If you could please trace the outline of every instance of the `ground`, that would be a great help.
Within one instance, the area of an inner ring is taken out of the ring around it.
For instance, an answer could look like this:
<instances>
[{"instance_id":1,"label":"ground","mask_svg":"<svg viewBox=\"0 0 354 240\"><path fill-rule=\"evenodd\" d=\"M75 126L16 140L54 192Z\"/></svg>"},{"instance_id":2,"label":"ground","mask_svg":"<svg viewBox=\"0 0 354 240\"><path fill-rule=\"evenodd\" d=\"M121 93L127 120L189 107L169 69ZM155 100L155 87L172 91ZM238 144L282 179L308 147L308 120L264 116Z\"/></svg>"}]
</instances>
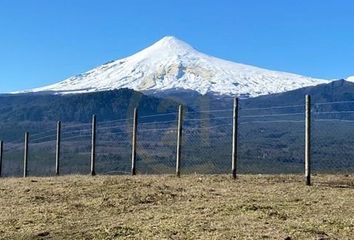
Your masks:
<instances>
[{"instance_id":1,"label":"ground","mask_svg":"<svg viewBox=\"0 0 354 240\"><path fill-rule=\"evenodd\" d=\"M279 176L241 175L236 181L225 175L212 176L208 175L190 175L179 178L172 176L71 176L47 178L7 179L0 179L0 239L354 239L354 176L314 176L314 186L304 186L303 176Z\"/></svg>"}]
</instances>

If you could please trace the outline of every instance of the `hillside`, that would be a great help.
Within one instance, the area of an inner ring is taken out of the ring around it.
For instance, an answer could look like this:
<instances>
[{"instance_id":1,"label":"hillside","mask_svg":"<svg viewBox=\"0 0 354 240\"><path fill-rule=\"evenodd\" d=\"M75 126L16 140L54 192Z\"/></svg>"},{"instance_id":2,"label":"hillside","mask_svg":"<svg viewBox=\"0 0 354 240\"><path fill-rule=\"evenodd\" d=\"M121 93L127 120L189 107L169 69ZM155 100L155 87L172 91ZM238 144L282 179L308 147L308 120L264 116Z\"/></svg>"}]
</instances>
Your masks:
<instances>
[{"instance_id":1,"label":"hillside","mask_svg":"<svg viewBox=\"0 0 354 240\"><path fill-rule=\"evenodd\" d=\"M286 105L290 105L305 104L305 95L309 94L312 97L312 101L314 104L319 103L329 102L346 101L354 101L354 83L349 81L342 80L338 80L330 83L314 86L306 87L283 93L275 94L250 99L246 99L242 102L244 107L266 107ZM329 106L330 108L337 109L338 106Z\"/></svg>"},{"instance_id":2,"label":"hillside","mask_svg":"<svg viewBox=\"0 0 354 240\"><path fill-rule=\"evenodd\" d=\"M154 97L148 96L130 89L121 89L119 90L82 94L65 95L39 94L0 95L0 118L2 122L41 121L56 121L60 120L68 122L87 122L91 121L92 114L96 114L100 120L109 120L123 118L131 118L133 109L138 106L141 115L157 113L175 112L179 104L170 100L161 99Z\"/></svg>"},{"instance_id":3,"label":"hillside","mask_svg":"<svg viewBox=\"0 0 354 240\"><path fill-rule=\"evenodd\" d=\"M120 90L93 93L69 95L33 94L0 95L0 139L7 140L22 138L24 131L37 132L55 126L55 121L62 121L66 123L72 122L79 123L91 123L92 115L96 113L98 121L103 121L132 118L134 108L139 107L139 115L161 114L162 113L176 112L179 104L174 101L148 96L130 89L120 89ZM149 118L148 121L154 121L154 118ZM159 120L167 119L165 116Z\"/></svg>"},{"instance_id":4,"label":"hillside","mask_svg":"<svg viewBox=\"0 0 354 240\"><path fill-rule=\"evenodd\" d=\"M314 86L305 87L281 93L273 94L251 98L240 98L241 111L244 108L267 108L275 106L304 105L305 103L305 95L311 95L312 101L313 104L320 103L325 103L341 101L354 101L354 82L343 80L337 80L329 83L321 84ZM169 91L161 93L155 95L165 99L170 99L175 101L182 102L196 109L218 109L232 108L233 101L233 97L227 96L217 96L210 94L202 95L195 91L190 91L168 92ZM341 110L345 105L347 109L354 106L353 104L347 103L341 106L337 105L330 105L326 106L326 110ZM285 109L286 112L289 109Z\"/></svg>"},{"instance_id":5,"label":"hillside","mask_svg":"<svg viewBox=\"0 0 354 240\"><path fill-rule=\"evenodd\" d=\"M1 179L0 218L0 239L341 239L354 239L354 227L352 219L352 208L354 210L353 177L327 176L318 176L314 178L315 185L311 187L304 186L302 176L241 176L236 182L228 176L192 176L177 177L171 176L138 176L134 177L114 176L100 176L96 177L72 176L55 178Z\"/></svg>"}]
</instances>

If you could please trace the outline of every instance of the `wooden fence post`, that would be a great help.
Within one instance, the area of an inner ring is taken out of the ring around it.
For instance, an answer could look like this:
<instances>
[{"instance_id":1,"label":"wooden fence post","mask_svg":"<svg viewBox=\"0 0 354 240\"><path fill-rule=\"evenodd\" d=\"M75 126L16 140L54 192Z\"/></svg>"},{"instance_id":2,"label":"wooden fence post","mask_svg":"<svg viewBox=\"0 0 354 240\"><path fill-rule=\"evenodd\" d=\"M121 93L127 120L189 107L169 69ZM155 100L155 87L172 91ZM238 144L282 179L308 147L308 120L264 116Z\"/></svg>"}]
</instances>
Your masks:
<instances>
[{"instance_id":1,"label":"wooden fence post","mask_svg":"<svg viewBox=\"0 0 354 240\"><path fill-rule=\"evenodd\" d=\"M3 141L0 141L0 177L2 177L2 167L3 153Z\"/></svg>"},{"instance_id":2,"label":"wooden fence post","mask_svg":"<svg viewBox=\"0 0 354 240\"><path fill-rule=\"evenodd\" d=\"M132 141L132 152L131 159L132 163L131 170L131 175L136 175L136 153L137 145L136 147L137 137L137 133L138 117L138 113L137 108L134 108L133 124Z\"/></svg>"},{"instance_id":3,"label":"wooden fence post","mask_svg":"<svg viewBox=\"0 0 354 240\"><path fill-rule=\"evenodd\" d=\"M27 177L28 173L28 154L29 150L28 148L29 144L28 140L29 142L29 133L27 132L25 132L25 136L24 153L24 158L23 173L23 177Z\"/></svg>"},{"instance_id":4,"label":"wooden fence post","mask_svg":"<svg viewBox=\"0 0 354 240\"><path fill-rule=\"evenodd\" d=\"M237 167L238 149L238 116L239 104L239 100L238 98L234 98L233 107L233 123L232 142L232 175L235 180L237 176Z\"/></svg>"},{"instance_id":5,"label":"wooden fence post","mask_svg":"<svg viewBox=\"0 0 354 240\"><path fill-rule=\"evenodd\" d=\"M95 169L96 151L96 115L93 115L92 118L92 132L91 149L91 176L95 176L96 174Z\"/></svg>"},{"instance_id":6,"label":"wooden fence post","mask_svg":"<svg viewBox=\"0 0 354 240\"><path fill-rule=\"evenodd\" d=\"M311 184L311 99L310 95L306 95L306 105L305 124L305 171L306 185L310 186Z\"/></svg>"},{"instance_id":7,"label":"wooden fence post","mask_svg":"<svg viewBox=\"0 0 354 240\"><path fill-rule=\"evenodd\" d=\"M58 177L60 173L60 156L61 140L61 123L59 120L57 123L57 131L56 148L56 161L55 172Z\"/></svg>"},{"instance_id":8,"label":"wooden fence post","mask_svg":"<svg viewBox=\"0 0 354 240\"><path fill-rule=\"evenodd\" d=\"M178 112L178 118L177 135L177 144L176 167L176 176L179 177L180 177L180 173L181 157L182 136L182 134L183 128L182 130L183 122L183 106L181 105L179 105Z\"/></svg>"}]
</instances>

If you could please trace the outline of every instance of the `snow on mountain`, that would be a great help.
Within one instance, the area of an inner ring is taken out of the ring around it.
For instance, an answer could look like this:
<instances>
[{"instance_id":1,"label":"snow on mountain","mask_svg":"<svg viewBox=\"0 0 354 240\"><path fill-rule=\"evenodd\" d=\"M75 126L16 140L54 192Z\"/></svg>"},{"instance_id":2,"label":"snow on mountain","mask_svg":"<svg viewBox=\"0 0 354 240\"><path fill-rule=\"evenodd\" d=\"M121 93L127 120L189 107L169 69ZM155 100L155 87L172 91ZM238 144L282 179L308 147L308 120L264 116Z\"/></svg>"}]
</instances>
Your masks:
<instances>
[{"instance_id":1,"label":"snow on mountain","mask_svg":"<svg viewBox=\"0 0 354 240\"><path fill-rule=\"evenodd\" d=\"M350 76L352 77L349 77L345 80L352 82L354 82L354 76Z\"/></svg>"},{"instance_id":2,"label":"snow on mountain","mask_svg":"<svg viewBox=\"0 0 354 240\"><path fill-rule=\"evenodd\" d=\"M211 93L219 95L257 96L287 91L307 86L315 85L328 82L328 81L288 73L272 71L215 58L199 52L186 43L174 37L169 36L162 39L151 46L129 57L122 59L110 62L87 72L70 78L55 84L27 91L25 92L52 92L65 94L66 93L79 93L110 90L124 88L128 88L143 92L158 92L168 90L193 90L202 94Z\"/></svg>"}]
</instances>

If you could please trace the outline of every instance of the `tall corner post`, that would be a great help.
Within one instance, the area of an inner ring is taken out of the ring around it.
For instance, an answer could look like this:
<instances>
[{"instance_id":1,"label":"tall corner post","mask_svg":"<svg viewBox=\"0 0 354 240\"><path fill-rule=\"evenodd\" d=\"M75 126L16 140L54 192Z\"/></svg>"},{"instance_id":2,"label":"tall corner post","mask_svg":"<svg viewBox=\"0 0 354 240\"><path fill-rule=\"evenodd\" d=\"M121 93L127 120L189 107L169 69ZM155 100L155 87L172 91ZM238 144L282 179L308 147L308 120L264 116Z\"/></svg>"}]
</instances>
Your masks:
<instances>
[{"instance_id":1,"label":"tall corner post","mask_svg":"<svg viewBox=\"0 0 354 240\"><path fill-rule=\"evenodd\" d=\"M59 120L57 123L57 128L56 145L56 156L55 173L58 177L60 173L60 159L61 143L61 123Z\"/></svg>"},{"instance_id":2,"label":"tall corner post","mask_svg":"<svg viewBox=\"0 0 354 240\"><path fill-rule=\"evenodd\" d=\"M306 185L309 186L311 185L311 99L310 95L306 95L305 100L306 105L305 108L305 177Z\"/></svg>"},{"instance_id":3,"label":"tall corner post","mask_svg":"<svg viewBox=\"0 0 354 240\"><path fill-rule=\"evenodd\" d=\"M239 102L239 98L235 97L237 98L234 98L233 107L233 121L232 140L232 176L235 180L237 177L237 167L238 149L238 120Z\"/></svg>"},{"instance_id":4,"label":"tall corner post","mask_svg":"<svg viewBox=\"0 0 354 240\"><path fill-rule=\"evenodd\" d=\"M24 178L28 176L28 161L29 145L29 133L27 132L25 132L24 147L24 159L23 172L23 176Z\"/></svg>"},{"instance_id":5,"label":"tall corner post","mask_svg":"<svg viewBox=\"0 0 354 240\"><path fill-rule=\"evenodd\" d=\"M183 125L183 106L181 105L179 105L178 111L178 115L177 134L177 139L176 164L176 176L179 177L180 177L181 156L182 139Z\"/></svg>"},{"instance_id":6,"label":"tall corner post","mask_svg":"<svg viewBox=\"0 0 354 240\"><path fill-rule=\"evenodd\" d=\"M95 168L96 152L96 129L97 125L96 120L96 115L93 115L92 118L92 131L91 148L91 176L95 176L96 174Z\"/></svg>"},{"instance_id":7,"label":"tall corner post","mask_svg":"<svg viewBox=\"0 0 354 240\"><path fill-rule=\"evenodd\" d=\"M0 140L0 177L2 177L2 168L3 154L3 141Z\"/></svg>"},{"instance_id":8,"label":"tall corner post","mask_svg":"<svg viewBox=\"0 0 354 240\"><path fill-rule=\"evenodd\" d=\"M132 140L132 147L131 164L132 162L131 171L131 175L136 175L136 153L137 145L136 147L137 139L137 134L138 116L138 112L137 108L134 108L133 117L133 123Z\"/></svg>"}]
</instances>

